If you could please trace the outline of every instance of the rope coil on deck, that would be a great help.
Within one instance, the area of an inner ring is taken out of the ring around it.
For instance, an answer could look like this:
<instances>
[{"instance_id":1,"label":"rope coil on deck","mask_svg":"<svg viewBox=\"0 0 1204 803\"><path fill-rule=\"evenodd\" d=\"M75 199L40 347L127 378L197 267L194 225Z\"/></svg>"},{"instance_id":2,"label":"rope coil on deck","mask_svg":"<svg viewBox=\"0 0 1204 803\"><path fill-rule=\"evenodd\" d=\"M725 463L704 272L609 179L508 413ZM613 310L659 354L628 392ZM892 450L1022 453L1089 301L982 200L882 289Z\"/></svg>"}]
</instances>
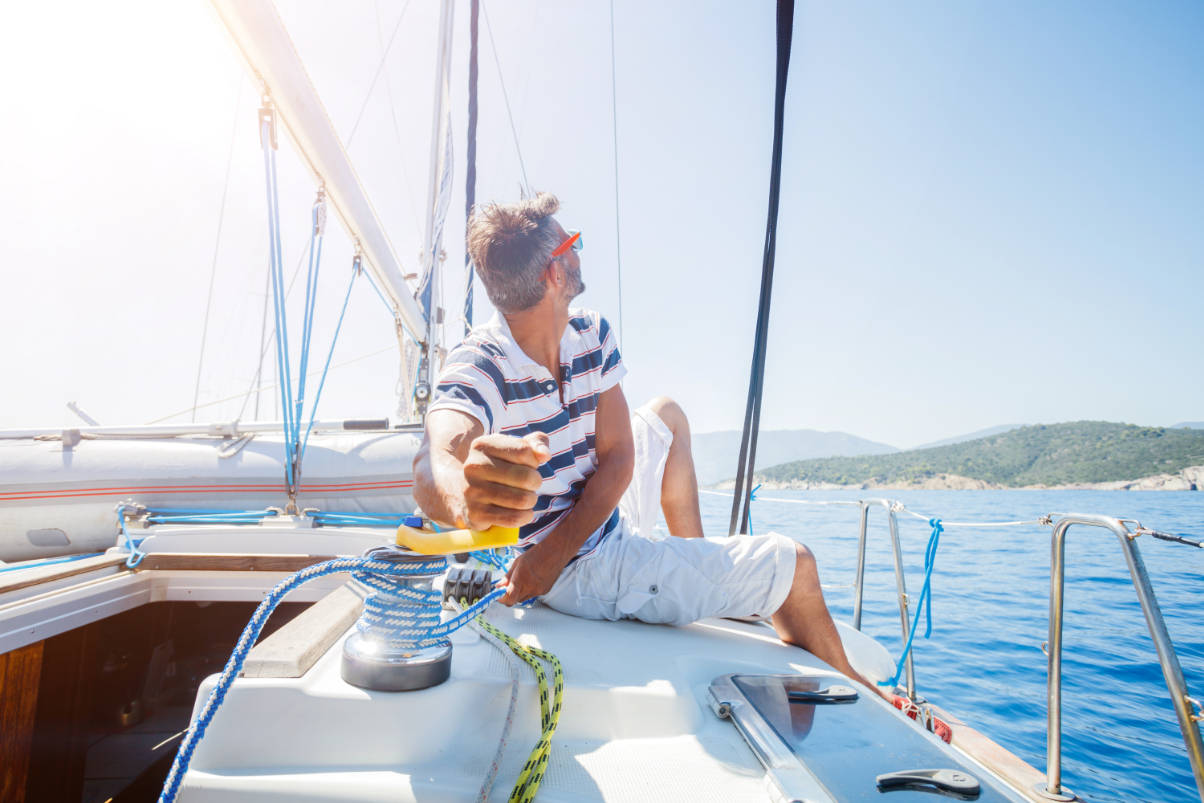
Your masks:
<instances>
[{"instance_id":1,"label":"rope coil on deck","mask_svg":"<svg viewBox=\"0 0 1204 803\"><path fill-rule=\"evenodd\" d=\"M175 800L194 753L226 696L269 617L286 595L304 583L331 574L350 572L355 579L379 593L378 582L382 576L401 578L437 573L446 569L446 559L441 556L401 563L365 558L338 558L313 565L287 577L267 593L240 636L207 701L182 741L159 799L160 803L170 803ZM447 622L432 624L426 608L433 604L436 608L435 623L438 619L439 597L408 600L404 607L423 608L421 612L410 611L393 619L387 616L382 626L394 628L395 643L416 646L445 642L448 635L478 615L502 593L500 588ZM390 584L388 594L396 594L397 586Z\"/></svg>"}]
</instances>

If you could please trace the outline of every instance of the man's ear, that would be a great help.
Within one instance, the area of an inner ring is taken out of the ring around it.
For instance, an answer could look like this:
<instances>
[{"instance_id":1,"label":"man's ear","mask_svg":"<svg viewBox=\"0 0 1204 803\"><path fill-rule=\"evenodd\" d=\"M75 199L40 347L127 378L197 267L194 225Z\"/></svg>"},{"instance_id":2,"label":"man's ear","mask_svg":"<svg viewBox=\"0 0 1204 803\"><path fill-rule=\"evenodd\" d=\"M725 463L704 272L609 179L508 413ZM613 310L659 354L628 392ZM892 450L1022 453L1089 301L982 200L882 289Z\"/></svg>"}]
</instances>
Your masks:
<instances>
[{"instance_id":1,"label":"man's ear","mask_svg":"<svg viewBox=\"0 0 1204 803\"><path fill-rule=\"evenodd\" d=\"M563 284L565 280L565 275L563 267L559 259L552 259L548 264L545 270L545 276L550 285L555 286Z\"/></svg>"}]
</instances>

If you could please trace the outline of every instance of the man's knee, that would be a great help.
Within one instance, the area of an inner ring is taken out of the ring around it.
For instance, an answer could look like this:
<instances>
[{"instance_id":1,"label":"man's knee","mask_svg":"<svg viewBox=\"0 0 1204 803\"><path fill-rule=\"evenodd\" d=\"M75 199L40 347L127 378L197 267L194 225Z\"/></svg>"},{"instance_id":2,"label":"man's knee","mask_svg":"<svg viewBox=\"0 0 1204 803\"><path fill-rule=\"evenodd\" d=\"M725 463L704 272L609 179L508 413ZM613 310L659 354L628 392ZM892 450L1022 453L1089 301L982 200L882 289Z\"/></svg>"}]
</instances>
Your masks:
<instances>
[{"instance_id":1,"label":"man's knee","mask_svg":"<svg viewBox=\"0 0 1204 803\"><path fill-rule=\"evenodd\" d=\"M687 416L679 404L671 398L664 396L660 396L651 400L646 406L656 414L676 436L689 435L689 424Z\"/></svg>"},{"instance_id":2,"label":"man's knee","mask_svg":"<svg viewBox=\"0 0 1204 803\"><path fill-rule=\"evenodd\" d=\"M816 581L818 577L817 563L814 554L805 545L795 542L795 585L817 585Z\"/></svg>"}]
</instances>

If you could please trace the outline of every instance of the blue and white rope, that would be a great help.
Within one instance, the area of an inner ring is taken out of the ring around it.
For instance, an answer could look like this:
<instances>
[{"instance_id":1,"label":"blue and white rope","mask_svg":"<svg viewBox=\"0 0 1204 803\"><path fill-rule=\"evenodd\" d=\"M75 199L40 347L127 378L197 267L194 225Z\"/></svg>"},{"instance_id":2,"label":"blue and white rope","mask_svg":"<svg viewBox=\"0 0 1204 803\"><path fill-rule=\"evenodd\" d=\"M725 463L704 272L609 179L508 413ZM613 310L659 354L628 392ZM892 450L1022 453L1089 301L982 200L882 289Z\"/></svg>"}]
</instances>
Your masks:
<instances>
[{"instance_id":1,"label":"blue and white rope","mask_svg":"<svg viewBox=\"0 0 1204 803\"><path fill-rule=\"evenodd\" d=\"M283 580L272 589L257 608L238 640L208 699L182 741L159 799L160 803L172 803L176 798L195 751L225 698L270 615L287 594L304 583L331 574L350 572L355 579L377 592L386 586L390 595L401 598L401 587L391 583L383 577L402 578L428 576L442 572L448 564L443 556L401 563L363 558L338 558L308 567ZM441 599L437 592L417 594L425 602L419 603L415 597L415 606L434 607L433 619L428 611L396 616L402 622L394 636L396 643L416 647L444 642L450 633L474 618L503 593L500 588L446 622L437 623ZM365 603L366 609L376 595L372 594ZM391 626L393 620L387 616L384 625ZM425 624L410 624L414 620Z\"/></svg>"}]
</instances>

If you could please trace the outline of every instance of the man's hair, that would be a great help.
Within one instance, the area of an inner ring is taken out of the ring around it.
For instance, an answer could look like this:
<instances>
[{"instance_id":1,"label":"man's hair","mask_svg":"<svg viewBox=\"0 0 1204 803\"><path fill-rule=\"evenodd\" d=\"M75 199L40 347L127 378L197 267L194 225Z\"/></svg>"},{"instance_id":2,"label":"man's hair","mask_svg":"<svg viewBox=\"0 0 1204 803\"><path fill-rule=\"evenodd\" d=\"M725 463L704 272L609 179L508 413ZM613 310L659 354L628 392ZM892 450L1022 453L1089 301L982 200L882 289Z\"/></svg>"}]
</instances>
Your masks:
<instances>
[{"instance_id":1,"label":"man's hair","mask_svg":"<svg viewBox=\"0 0 1204 803\"><path fill-rule=\"evenodd\" d=\"M559 201L554 195L540 192L533 198L507 204L492 203L475 208L468 224L467 241L469 254L481 277L491 302L501 313L514 313L530 308L542 300L546 288L540 277L559 241L551 216L558 211Z\"/></svg>"}]
</instances>

